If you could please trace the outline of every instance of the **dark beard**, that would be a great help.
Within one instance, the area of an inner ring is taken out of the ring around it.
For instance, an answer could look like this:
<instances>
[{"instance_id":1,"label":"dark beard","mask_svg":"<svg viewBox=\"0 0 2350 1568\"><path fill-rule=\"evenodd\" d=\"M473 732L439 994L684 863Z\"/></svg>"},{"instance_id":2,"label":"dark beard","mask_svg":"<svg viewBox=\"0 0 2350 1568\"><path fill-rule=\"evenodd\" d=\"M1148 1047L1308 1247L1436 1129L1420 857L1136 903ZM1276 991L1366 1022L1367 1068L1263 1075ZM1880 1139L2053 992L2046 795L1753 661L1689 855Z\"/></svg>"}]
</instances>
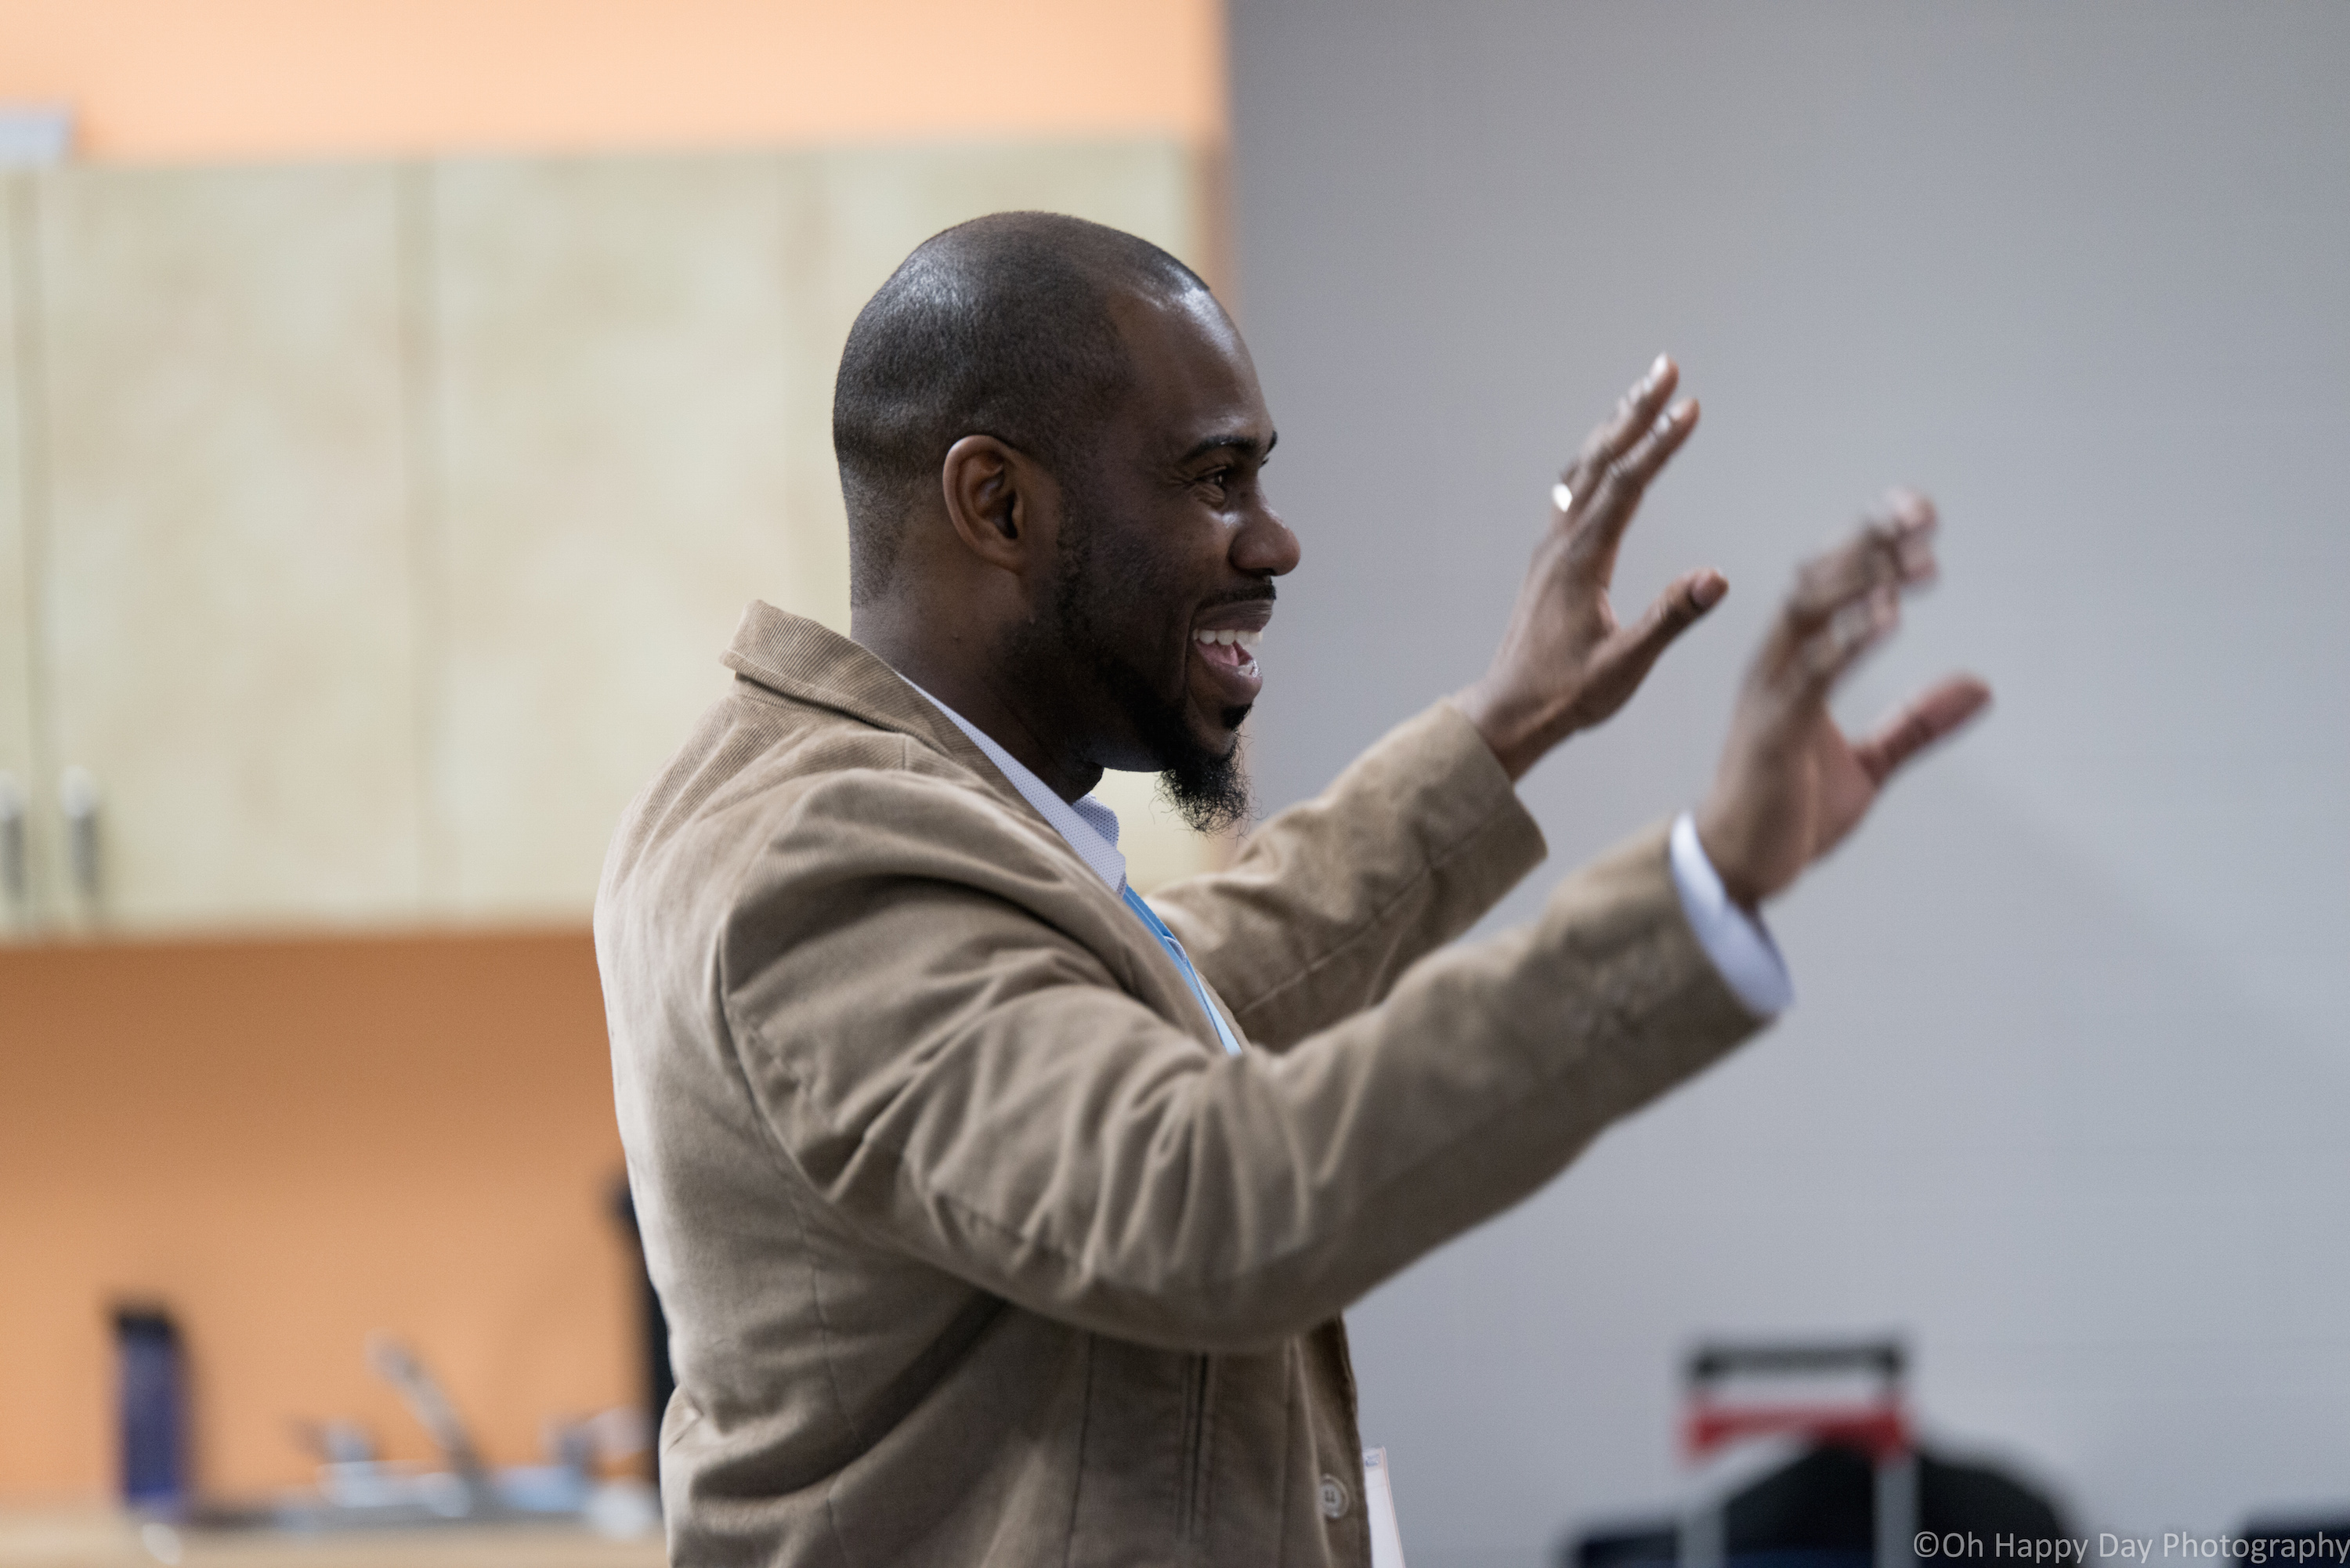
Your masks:
<instances>
[{"instance_id":1,"label":"dark beard","mask_svg":"<svg viewBox=\"0 0 2350 1568\"><path fill-rule=\"evenodd\" d=\"M1239 743L1222 755L1201 744L1189 727L1181 698L1170 700L1156 691L1148 676L1119 656L1111 628L1118 618L1114 600L1163 602L1139 552L1106 549L1096 510L1072 489L1063 534L1054 605L1065 653L1091 666L1138 733L1159 769L1159 794L1191 829L1207 835L1249 821L1252 803ZM1250 709L1243 704L1220 715L1227 728L1237 731Z\"/></svg>"},{"instance_id":2,"label":"dark beard","mask_svg":"<svg viewBox=\"0 0 2350 1568\"><path fill-rule=\"evenodd\" d=\"M1167 702L1141 676L1108 656L1095 656L1114 699L1134 724L1159 767L1159 794L1193 831L1209 835L1249 821L1252 803L1239 742L1222 755L1201 745L1187 725L1181 704ZM1235 729L1249 710L1245 706L1224 712L1225 724Z\"/></svg>"}]
</instances>

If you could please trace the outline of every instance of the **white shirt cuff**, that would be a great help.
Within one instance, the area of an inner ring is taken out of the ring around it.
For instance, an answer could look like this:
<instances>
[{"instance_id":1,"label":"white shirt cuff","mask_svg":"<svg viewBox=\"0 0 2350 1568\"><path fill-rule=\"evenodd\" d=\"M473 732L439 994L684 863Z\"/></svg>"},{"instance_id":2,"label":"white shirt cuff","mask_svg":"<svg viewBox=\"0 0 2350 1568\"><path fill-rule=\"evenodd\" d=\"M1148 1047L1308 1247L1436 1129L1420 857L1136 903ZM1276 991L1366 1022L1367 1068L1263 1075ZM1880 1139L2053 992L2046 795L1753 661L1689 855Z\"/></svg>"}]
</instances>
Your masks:
<instances>
[{"instance_id":1,"label":"white shirt cuff","mask_svg":"<svg viewBox=\"0 0 2350 1568\"><path fill-rule=\"evenodd\" d=\"M1669 846L1671 869L1682 908L1699 942L1731 989L1752 1012L1767 1018L1785 1010L1794 1000L1791 978L1774 942L1758 919L1748 915L1729 898L1718 874L1700 844L1690 814L1683 812L1672 826Z\"/></svg>"}]
</instances>

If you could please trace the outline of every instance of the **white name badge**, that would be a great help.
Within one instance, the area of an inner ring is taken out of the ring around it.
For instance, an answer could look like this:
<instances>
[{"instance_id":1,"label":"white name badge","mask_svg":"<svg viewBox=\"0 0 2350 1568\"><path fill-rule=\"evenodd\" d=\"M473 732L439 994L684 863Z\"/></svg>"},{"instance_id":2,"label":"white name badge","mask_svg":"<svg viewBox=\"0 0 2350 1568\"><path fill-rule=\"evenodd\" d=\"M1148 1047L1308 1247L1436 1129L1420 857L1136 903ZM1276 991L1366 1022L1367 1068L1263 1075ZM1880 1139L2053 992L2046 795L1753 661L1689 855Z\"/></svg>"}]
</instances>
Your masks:
<instances>
[{"instance_id":1,"label":"white name badge","mask_svg":"<svg viewBox=\"0 0 2350 1568\"><path fill-rule=\"evenodd\" d=\"M1367 1449L1364 1455L1365 1478L1364 1497L1370 1538L1372 1568L1406 1568L1394 1507L1385 1449Z\"/></svg>"}]
</instances>

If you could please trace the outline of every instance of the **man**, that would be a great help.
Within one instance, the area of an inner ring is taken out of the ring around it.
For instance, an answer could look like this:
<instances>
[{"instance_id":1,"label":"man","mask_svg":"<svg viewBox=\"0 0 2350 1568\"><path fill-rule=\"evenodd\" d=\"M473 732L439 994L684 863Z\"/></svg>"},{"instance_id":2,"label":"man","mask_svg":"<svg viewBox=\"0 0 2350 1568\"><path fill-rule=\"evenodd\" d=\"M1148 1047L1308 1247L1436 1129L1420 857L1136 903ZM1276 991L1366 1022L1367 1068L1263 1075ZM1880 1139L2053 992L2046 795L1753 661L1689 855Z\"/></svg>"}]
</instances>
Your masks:
<instances>
[{"instance_id":1,"label":"man","mask_svg":"<svg viewBox=\"0 0 2350 1568\"><path fill-rule=\"evenodd\" d=\"M660 1440L672 1552L681 1564L1363 1563L1368 1556L1353 1384L1338 1314L1382 1278L1543 1184L1605 1127L1723 1054L1784 1002L1784 974L1752 912L1855 826L1889 771L1986 701L1979 682L1952 680L1853 747L1823 706L1835 678L1894 625L1900 592L1931 574L1931 510L1911 498L1804 571L1742 691L1718 781L1702 807L1564 881L1531 927L1438 953L1540 859L1542 840L1511 786L1548 749L1620 707L1666 646L1727 591L1718 573L1690 573L1628 626L1607 599L1615 551L1644 487L1696 423L1662 359L1562 476L1554 517L1490 671L1377 744L1323 796L1261 826L1229 868L1140 900L1125 884L1113 817L1087 795L1104 769L1155 769L1197 823L1232 822L1245 810L1235 739L1263 680L1252 651L1300 550L1259 483L1275 434L1238 334L1195 275L1143 241L1064 217L1007 213L952 229L920 246L859 315L839 368L834 426L853 539L852 639L754 604L726 658L738 681L629 812L608 859L597 917L622 1135L680 1383Z\"/></svg>"}]
</instances>

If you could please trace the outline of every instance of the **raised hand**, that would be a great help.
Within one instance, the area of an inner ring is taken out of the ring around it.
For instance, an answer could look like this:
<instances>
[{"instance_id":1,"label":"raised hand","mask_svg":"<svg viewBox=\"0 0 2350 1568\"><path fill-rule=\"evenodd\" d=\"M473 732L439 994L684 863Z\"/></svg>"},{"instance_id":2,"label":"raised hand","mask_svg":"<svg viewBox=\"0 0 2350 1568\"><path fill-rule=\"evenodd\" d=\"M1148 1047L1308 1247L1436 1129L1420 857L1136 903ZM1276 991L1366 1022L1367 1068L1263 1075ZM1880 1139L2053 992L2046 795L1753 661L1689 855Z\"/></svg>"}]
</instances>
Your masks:
<instances>
[{"instance_id":1,"label":"raised hand","mask_svg":"<svg viewBox=\"0 0 2350 1568\"><path fill-rule=\"evenodd\" d=\"M1827 698L1840 678L1898 626L1901 596L1934 578L1936 512L1923 496L1897 492L1850 541L1808 563L1745 679L1715 783L1695 819L1699 838L1731 898L1750 910L1791 883L1856 826L1890 775L1922 749L1962 726L1990 701L1990 688L1970 675L1950 678L1904 704L1862 742L1849 742L1827 712Z\"/></svg>"},{"instance_id":2,"label":"raised hand","mask_svg":"<svg viewBox=\"0 0 2350 1568\"><path fill-rule=\"evenodd\" d=\"M1602 722L1624 705L1669 642L1722 598L1728 585L1720 573L1707 568L1688 573L1669 586L1637 621L1619 625L1608 596L1619 545L1649 482L1688 438L1699 418L1695 400L1671 401L1679 372L1669 358L1660 355L1646 377L1621 399L1612 417L1592 433L1555 489L1551 525L1538 545L1500 647L1485 675L1454 699L1515 780L1567 735Z\"/></svg>"}]
</instances>

